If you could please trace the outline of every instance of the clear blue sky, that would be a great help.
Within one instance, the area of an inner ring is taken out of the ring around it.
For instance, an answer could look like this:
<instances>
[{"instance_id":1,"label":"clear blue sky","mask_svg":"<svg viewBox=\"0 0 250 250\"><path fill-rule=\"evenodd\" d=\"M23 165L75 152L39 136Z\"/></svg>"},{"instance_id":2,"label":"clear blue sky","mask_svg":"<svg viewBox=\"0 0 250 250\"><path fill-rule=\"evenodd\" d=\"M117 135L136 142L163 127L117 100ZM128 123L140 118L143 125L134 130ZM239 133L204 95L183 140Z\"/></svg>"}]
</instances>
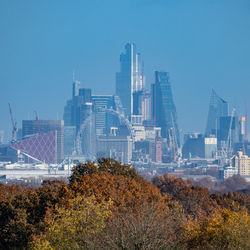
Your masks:
<instances>
[{"instance_id":1,"label":"clear blue sky","mask_svg":"<svg viewBox=\"0 0 250 250\"><path fill-rule=\"evenodd\" d=\"M119 55L124 49L125 42L134 42L143 56L147 86L152 83L154 70L165 70L170 72L173 91L179 119L179 127L184 131L204 131L208 109L209 96L212 88L223 98L229 102L231 107L236 106L239 113L243 114L245 101L250 105L250 0L110 0L21 0L0 0L0 129L5 130L9 140L11 127L8 109L8 101L12 106L14 115L19 125L22 119L34 118L34 110L37 110L40 119L51 119L62 118L64 104L71 96L72 70L75 69L77 77L84 87L91 87L95 94L113 94L115 87L115 74L119 69Z\"/></svg>"}]
</instances>

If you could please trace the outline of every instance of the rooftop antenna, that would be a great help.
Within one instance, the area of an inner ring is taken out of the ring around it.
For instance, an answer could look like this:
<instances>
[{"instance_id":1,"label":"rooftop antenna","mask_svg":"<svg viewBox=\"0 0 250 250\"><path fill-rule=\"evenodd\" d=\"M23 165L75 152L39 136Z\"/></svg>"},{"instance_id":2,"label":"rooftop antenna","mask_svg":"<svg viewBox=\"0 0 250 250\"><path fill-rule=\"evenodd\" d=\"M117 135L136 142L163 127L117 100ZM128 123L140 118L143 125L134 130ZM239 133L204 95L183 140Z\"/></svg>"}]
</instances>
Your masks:
<instances>
[{"instance_id":1,"label":"rooftop antenna","mask_svg":"<svg viewBox=\"0 0 250 250\"><path fill-rule=\"evenodd\" d=\"M73 70L72 75L72 79L74 83L75 81L75 70Z\"/></svg>"},{"instance_id":2,"label":"rooftop antenna","mask_svg":"<svg viewBox=\"0 0 250 250\"><path fill-rule=\"evenodd\" d=\"M39 120L37 111L34 111L36 119L36 124L38 131L39 136L41 134L40 127L40 121Z\"/></svg>"}]
</instances>

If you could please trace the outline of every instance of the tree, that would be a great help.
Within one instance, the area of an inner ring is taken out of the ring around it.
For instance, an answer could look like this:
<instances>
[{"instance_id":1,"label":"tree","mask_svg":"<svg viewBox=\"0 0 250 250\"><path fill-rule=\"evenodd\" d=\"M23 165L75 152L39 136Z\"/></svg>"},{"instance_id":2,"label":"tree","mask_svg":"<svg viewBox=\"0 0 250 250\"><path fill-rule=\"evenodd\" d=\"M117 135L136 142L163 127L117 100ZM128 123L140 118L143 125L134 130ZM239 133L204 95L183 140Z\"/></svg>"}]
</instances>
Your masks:
<instances>
[{"instance_id":1,"label":"tree","mask_svg":"<svg viewBox=\"0 0 250 250\"><path fill-rule=\"evenodd\" d=\"M234 212L226 209L222 209L214 215L208 218L203 218L199 221L189 226L185 235L186 239L186 248L191 249L249 249L250 243L250 220L247 211Z\"/></svg>"},{"instance_id":2,"label":"tree","mask_svg":"<svg viewBox=\"0 0 250 250\"><path fill-rule=\"evenodd\" d=\"M166 204L159 202L146 202L145 202L132 209L130 208L123 211L114 212L112 217L110 217L104 230L98 236L99 241L95 248L100 249L168 249L176 247L180 244L179 240L183 232L182 227L185 222L182 209L178 205L170 208Z\"/></svg>"},{"instance_id":3,"label":"tree","mask_svg":"<svg viewBox=\"0 0 250 250\"><path fill-rule=\"evenodd\" d=\"M112 200L114 208L119 209L119 208L123 209L124 208L133 207L146 201L156 201L160 200L163 201L164 199L159 190L150 183L145 181L145 183L137 182L133 179L128 178L120 175L113 175L107 172L103 172L100 176L100 174L85 175L71 186L71 189L75 195L80 194L88 197L94 195L98 201L108 200Z\"/></svg>"},{"instance_id":4,"label":"tree","mask_svg":"<svg viewBox=\"0 0 250 250\"><path fill-rule=\"evenodd\" d=\"M0 187L0 249L22 249L26 247L28 242L30 238L33 233L37 232L37 225L35 216L35 209L39 203L39 199L34 189L13 185L4 185Z\"/></svg>"},{"instance_id":5,"label":"tree","mask_svg":"<svg viewBox=\"0 0 250 250\"><path fill-rule=\"evenodd\" d=\"M183 207L185 213L195 219L201 217L205 215L209 215L216 211L219 208L216 201L211 198L211 194L208 189L198 186L192 186L192 182L183 180L166 174L164 175L153 179L153 184L157 186L163 194L171 194L174 200L178 201Z\"/></svg>"},{"instance_id":6,"label":"tree","mask_svg":"<svg viewBox=\"0 0 250 250\"><path fill-rule=\"evenodd\" d=\"M78 196L74 198L69 200L67 206L57 207L56 212L53 219L50 224L47 232L39 237L34 237L34 238L30 245L30 248L35 249L83 249L94 248L95 243L94 236L100 232L105 228L105 222L107 218L111 215L110 207L111 203L110 201L99 203L93 196L87 198L82 196Z\"/></svg>"},{"instance_id":7,"label":"tree","mask_svg":"<svg viewBox=\"0 0 250 250\"><path fill-rule=\"evenodd\" d=\"M46 181L41 188L35 189L18 185L1 185L0 188L0 249L22 249L26 248L31 236L38 234L42 231L44 231L47 225L44 219L50 209L52 214L56 204L64 203L70 197L70 193L65 183L58 181Z\"/></svg>"},{"instance_id":8,"label":"tree","mask_svg":"<svg viewBox=\"0 0 250 250\"><path fill-rule=\"evenodd\" d=\"M137 181L141 181L141 182L145 181L144 178L137 174L136 170L129 165L124 165L117 161L113 159L107 158L100 158L97 163L89 161L85 163L80 163L72 169L72 174L69 179L69 185L71 186L81 178L82 176L96 174L102 174L103 172L107 172L113 175L119 175L134 179Z\"/></svg>"}]
</instances>

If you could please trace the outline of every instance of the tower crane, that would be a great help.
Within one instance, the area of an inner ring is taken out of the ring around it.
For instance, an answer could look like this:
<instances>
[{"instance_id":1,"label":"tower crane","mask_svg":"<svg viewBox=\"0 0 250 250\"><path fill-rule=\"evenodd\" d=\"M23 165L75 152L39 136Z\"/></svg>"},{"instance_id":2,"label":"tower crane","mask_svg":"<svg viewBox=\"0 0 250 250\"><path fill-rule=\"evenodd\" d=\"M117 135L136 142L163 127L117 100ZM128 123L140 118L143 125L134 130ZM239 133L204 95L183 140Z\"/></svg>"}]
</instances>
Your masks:
<instances>
[{"instance_id":1,"label":"tower crane","mask_svg":"<svg viewBox=\"0 0 250 250\"><path fill-rule=\"evenodd\" d=\"M16 140L16 133L18 129L17 128L17 123L18 122L14 121L12 111L10 104L11 103L8 103L9 107L9 111L12 124L12 136L11 143L14 143Z\"/></svg>"}]
</instances>

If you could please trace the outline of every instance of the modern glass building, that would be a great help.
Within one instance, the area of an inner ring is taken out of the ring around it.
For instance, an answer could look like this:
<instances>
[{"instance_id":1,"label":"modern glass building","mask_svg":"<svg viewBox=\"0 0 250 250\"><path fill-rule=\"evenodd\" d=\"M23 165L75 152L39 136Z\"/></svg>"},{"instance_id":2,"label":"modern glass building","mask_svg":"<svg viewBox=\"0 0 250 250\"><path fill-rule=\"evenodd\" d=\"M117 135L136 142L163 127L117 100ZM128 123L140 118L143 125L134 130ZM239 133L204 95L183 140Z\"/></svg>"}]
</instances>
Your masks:
<instances>
[{"instance_id":1,"label":"modern glass building","mask_svg":"<svg viewBox=\"0 0 250 250\"><path fill-rule=\"evenodd\" d=\"M75 146L76 131L76 127L74 126L64 126L64 155L67 156L71 156L76 149Z\"/></svg>"},{"instance_id":2,"label":"modern glass building","mask_svg":"<svg viewBox=\"0 0 250 250\"><path fill-rule=\"evenodd\" d=\"M57 148L58 142L58 135L57 130L53 130L46 133L38 134L34 136L30 137L26 137L26 139L24 139L15 143L11 144L11 148L13 148L20 151L25 154L26 157L28 157L28 162L32 162L35 159L47 163L55 163L59 162L63 159L61 158L58 159L62 150Z\"/></svg>"},{"instance_id":3,"label":"modern glass building","mask_svg":"<svg viewBox=\"0 0 250 250\"><path fill-rule=\"evenodd\" d=\"M220 117L224 117L228 116L228 103L217 95L215 91L212 88L212 92L211 94L209 107L208 116L205 134L206 136L215 135L216 137L219 126L219 121Z\"/></svg>"},{"instance_id":4,"label":"modern glass building","mask_svg":"<svg viewBox=\"0 0 250 250\"><path fill-rule=\"evenodd\" d=\"M136 48L135 44L131 43L127 43L125 46L125 53L120 54L120 72L116 72L116 93L120 98L122 104L126 114L129 118L133 114L134 104L134 98L133 93L144 90L144 81L143 79L141 58L140 54L136 52Z\"/></svg>"},{"instance_id":5,"label":"modern glass building","mask_svg":"<svg viewBox=\"0 0 250 250\"><path fill-rule=\"evenodd\" d=\"M23 140L27 138L35 136L53 131L56 131L57 149L57 156L56 158L58 163L64 159L64 121L62 120L23 120L22 123L22 134Z\"/></svg>"},{"instance_id":6,"label":"modern glass building","mask_svg":"<svg viewBox=\"0 0 250 250\"><path fill-rule=\"evenodd\" d=\"M92 97L92 101L94 105L95 121L96 134L97 136L104 135L106 134L107 128L107 117L108 115L107 110L111 109L115 109L115 105L114 98L112 95L93 95Z\"/></svg>"},{"instance_id":7,"label":"modern glass building","mask_svg":"<svg viewBox=\"0 0 250 250\"><path fill-rule=\"evenodd\" d=\"M3 144L4 142L4 131L2 130L0 130L0 144Z\"/></svg>"},{"instance_id":8,"label":"modern glass building","mask_svg":"<svg viewBox=\"0 0 250 250\"><path fill-rule=\"evenodd\" d=\"M180 139L178 126L177 121L177 115L176 108L174 103L171 85L169 79L169 72L163 72L155 71L155 83L151 85L152 103L152 121L154 126L161 128L161 134L163 138L167 138L167 140L176 142L176 146L180 147Z\"/></svg>"}]
</instances>

